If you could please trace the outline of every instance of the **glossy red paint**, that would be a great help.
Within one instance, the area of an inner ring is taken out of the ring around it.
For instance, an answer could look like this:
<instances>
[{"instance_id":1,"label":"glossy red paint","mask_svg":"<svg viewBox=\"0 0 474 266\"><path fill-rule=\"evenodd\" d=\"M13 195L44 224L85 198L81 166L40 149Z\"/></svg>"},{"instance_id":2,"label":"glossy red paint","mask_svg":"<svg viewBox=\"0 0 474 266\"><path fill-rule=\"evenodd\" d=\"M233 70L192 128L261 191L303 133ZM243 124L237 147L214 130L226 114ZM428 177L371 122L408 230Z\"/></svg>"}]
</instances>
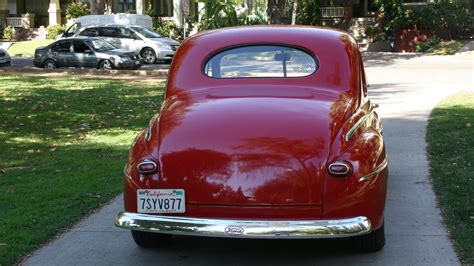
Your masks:
<instances>
[{"instance_id":1,"label":"glossy red paint","mask_svg":"<svg viewBox=\"0 0 474 266\"><path fill-rule=\"evenodd\" d=\"M353 38L343 32L311 27L257 26L241 28L231 28L201 33L186 40L178 50L171 66L162 111L150 121L150 128L141 132L133 144L125 171L125 211L137 213L136 192L137 188L180 188L186 191L186 213L175 215L190 217L273 219L323 219L367 216L375 229L382 225L388 174L386 169L368 180L359 182L359 178L373 172L386 158L380 121L366 95L365 75L359 50ZM290 45L308 50L319 60L319 69L310 76L298 78L260 78L216 79L205 76L202 69L208 58L223 48L262 43ZM144 159L154 159L159 165L159 173L140 177L135 166ZM328 165L335 161L348 161L352 166L347 176L333 176L328 173ZM346 134L366 113L368 117L349 140L345 139Z\"/></svg>"}]
</instances>

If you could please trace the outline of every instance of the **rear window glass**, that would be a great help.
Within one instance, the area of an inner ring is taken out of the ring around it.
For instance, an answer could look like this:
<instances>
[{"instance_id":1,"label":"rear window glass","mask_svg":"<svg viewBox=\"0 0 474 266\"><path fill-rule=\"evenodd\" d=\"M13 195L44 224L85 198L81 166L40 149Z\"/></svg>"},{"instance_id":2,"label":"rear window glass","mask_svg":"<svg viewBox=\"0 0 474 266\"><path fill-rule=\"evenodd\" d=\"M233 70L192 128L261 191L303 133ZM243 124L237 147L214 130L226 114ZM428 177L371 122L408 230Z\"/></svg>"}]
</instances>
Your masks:
<instances>
[{"instance_id":1,"label":"rear window glass","mask_svg":"<svg viewBox=\"0 0 474 266\"><path fill-rule=\"evenodd\" d=\"M215 78L248 78L271 77L301 77L308 76L314 73L318 67L318 63L314 56L311 55L307 52L294 47L274 45L254 45L235 48L225 50L216 54L209 59L204 67L204 71L207 76Z\"/></svg>"}]
</instances>

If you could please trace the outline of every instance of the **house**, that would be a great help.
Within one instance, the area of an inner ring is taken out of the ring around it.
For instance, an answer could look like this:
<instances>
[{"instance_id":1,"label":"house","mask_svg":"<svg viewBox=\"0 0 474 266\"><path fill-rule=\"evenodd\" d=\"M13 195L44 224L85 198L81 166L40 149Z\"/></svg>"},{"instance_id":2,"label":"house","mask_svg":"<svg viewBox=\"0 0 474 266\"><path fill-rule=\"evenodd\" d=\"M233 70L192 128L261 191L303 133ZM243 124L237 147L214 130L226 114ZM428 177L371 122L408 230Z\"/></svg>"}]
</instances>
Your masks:
<instances>
[{"instance_id":1,"label":"house","mask_svg":"<svg viewBox=\"0 0 474 266\"><path fill-rule=\"evenodd\" d=\"M0 0L0 25L9 25L15 27L23 27L32 28L57 24L66 24L65 13L68 4L68 0ZM140 14L147 13L149 7L151 4L151 15L173 20L179 27L182 23L184 15L192 15L197 14L198 4L191 0L184 1L182 0L106 0L106 13L135 13Z\"/></svg>"}]
</instances>

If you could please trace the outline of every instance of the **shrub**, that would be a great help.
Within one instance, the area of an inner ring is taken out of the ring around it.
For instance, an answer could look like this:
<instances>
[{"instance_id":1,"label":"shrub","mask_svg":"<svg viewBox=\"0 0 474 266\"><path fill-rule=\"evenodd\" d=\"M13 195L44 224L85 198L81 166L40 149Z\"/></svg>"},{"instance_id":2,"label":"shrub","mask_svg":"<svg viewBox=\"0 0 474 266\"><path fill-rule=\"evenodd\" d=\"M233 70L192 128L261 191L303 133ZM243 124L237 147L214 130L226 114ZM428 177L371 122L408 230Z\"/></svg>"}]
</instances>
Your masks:
<instances>
[{"instance_id":1,"label":"shrub","mask_svg":"<svg viewBox=\"0 0 474 266\"><path fill-rule=\"evenodd\" d=\"M0 26L0 39L4 39L11 40L13 37L13 28L10 26Z\"/></svg>"},{"instance_id":2,"label":"shrub","mask_svg":"<svg viewBox=\"0 0 474 266\"><path fill-rule=\"evenodd\" d=\"M158 32L162 36L178 40L182 40L183 38L183 30L176 26L176 24L172 21L168 20L164 20L158 17L153 19L153 24L154 30Z\"/></svg>"},{"instance_id":3,"label":"shrub","mask_svg":"<svg viewBox=\"0 0 474 266\"><path fill-rule=\"evenodd\" d=\"M66 15L67 19L74 19L83 16L92 14L91 13L90 9L85 3L79 2L75 2L68 4L68 5L66 9Z\"/></svg>"},{"instance_id":4,"label":"shrub","mask_svg":"<svg viewBox=\"0 0 474 266\"><path fill-rule=\"evenodd\" d=\"M420 42L416 44L416 52L424 52L434 47L440 43L441 41L440 37L434 36L424 42Z\"/></svg>"},{"instance_id":5,"label":"shrub","mask_svg":"<svg viewBox=\"0 0 474 266\"><path fill-rule=\"evenodd\" d=\"M438 35L448 39L452 39L452 33L458 28L466 24L471 23L471 16L468 10L464 5L454 2L450 2L446 0L439 0L432 3L427 4L425 8L419 12L420 23L425 25L425 26L434 30Z\"/></svg>"},{"instance_id":6,"label":"shrub","mask_svg":"<svg viewBox=\"0 0 474 266\"><path fill-rule=\"evenodd\" d=\"M61 25L57 24L55 25L51 25L47 27L48 34L47 38L50 39L54 39L65 31L65 25Z\"/></svg>"}]
</instances>

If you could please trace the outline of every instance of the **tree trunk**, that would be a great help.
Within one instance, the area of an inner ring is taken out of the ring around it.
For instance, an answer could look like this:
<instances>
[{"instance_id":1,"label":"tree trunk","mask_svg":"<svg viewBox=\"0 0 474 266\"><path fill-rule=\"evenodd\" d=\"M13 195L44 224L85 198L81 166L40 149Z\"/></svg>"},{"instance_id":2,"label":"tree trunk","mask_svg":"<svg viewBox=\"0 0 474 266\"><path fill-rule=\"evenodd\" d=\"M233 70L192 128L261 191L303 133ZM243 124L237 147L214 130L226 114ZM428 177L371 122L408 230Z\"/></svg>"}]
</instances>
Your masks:
<instances>
[{"instance_id":1,"label":"tree trunk","mask_svg":"<svg viewBox=\"0 0 474 266\"><path fill-rule=\"evenodd\" d=\"M91 12L92 15L100 15L104 14L105 10L105 0L90 0L90 4Z\"/></svg>"}]
</instances>

